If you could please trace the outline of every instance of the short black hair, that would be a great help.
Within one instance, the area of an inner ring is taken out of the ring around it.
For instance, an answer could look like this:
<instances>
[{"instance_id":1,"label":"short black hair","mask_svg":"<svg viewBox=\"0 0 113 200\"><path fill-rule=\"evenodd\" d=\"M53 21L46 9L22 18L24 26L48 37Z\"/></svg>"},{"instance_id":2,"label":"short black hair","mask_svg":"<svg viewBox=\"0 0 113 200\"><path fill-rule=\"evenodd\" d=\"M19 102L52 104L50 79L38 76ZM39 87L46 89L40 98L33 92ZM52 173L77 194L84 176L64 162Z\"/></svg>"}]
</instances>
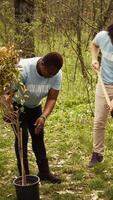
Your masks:
<instances>
[{"instance_id":1,"label":"short black hair","mask_svg":"<svg viewBox=\"0 0 113 200\"><path fill-rule=\"evenodd\" d=\"M108 30L108 34L111 40L111 41L113 45L113 25L112 23L109 27L108 25L107 32Z\"/></svg>"},{"instance_id":2,"label":"short black hair","mask_svg":"<svg viewBox=\"0 0 113 200\"><path fill-rule=\"evenodd\" d=\"M43 60L45 66L49 67L54 66L59 70L60 70L63 64L63 58L60 53L56 52L51 52L47 54L43 57L42 61Z\"/></svg>"}]
</instances>

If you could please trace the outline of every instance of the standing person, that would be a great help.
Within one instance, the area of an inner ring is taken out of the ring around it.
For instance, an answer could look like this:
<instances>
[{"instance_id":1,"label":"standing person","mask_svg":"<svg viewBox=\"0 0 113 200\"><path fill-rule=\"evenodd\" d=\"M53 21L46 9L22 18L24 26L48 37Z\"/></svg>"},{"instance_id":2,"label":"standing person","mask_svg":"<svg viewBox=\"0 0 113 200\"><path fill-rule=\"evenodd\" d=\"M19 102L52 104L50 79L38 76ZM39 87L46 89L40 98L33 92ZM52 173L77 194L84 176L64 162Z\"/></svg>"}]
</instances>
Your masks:
<instances>
[{"instance_id":1,"label":"standing person","mask_svg":"<svg viewBox=\"0 0 113 200\"><path fill-rule=\"evenodd\" d=\"M102 78L108 94L111 100L113 99L113 24L112 24L108 27L107 31L101 31L98 33L97 34L93 40L91 46L92 63L92 67L96 72L96 70L100 70ZM97 163L102 162L103 158L104 150L104 146L105 128L109 111L111 109L110 107L108 111L106 104L107 104L99 81L98 82L96 86L95 101L95 115L94 119L93 136L93 151L91 159L88 166L90 167L94 167ZM98 59L99 52L100 50L102 55L101 62L101 67L100 67ZM111 102L111 107L112 107L112 100Z\"/></svg>"},{"instance_id":2,"label":"standing person","mask_svg":"<svg viewBox=\"0 0 113 200\"><path fill-rule=\"evenodd\" d=\"M28 130L31 136L32 142L32 148L36 158L36 162L38 166L39 171L38 175L40 178L40 180L45 180L49 181L53 183L59 183L62 181L61 180L52 174L50 172L49 167L44 140L44 127L46 120L52 111L56 103L60 88L62 75L61 74L61 68L63 64L63 59L61 55L59 53L55 52L50 52L52 53L49 53L43 57L38 57L23 59L21 59L18 65L22 70L22 78L23 82L27 89L28 95L24 103L24 112L21 113L20 118L20 123L22 129L23 143L23 147L24 165L26 174L29 174L29 168L27 154L28 134ZM20 176L22 174L19 154L18 147L18 140L16 136L15 141L15 150L17 159L17 163ZM14 99L14 107L18 106L22 106L18 104L18 99L15 94ZM40 103L41 101L44 97L47 97L46 100L43 110Z\"/></svg>"}]
</instances>

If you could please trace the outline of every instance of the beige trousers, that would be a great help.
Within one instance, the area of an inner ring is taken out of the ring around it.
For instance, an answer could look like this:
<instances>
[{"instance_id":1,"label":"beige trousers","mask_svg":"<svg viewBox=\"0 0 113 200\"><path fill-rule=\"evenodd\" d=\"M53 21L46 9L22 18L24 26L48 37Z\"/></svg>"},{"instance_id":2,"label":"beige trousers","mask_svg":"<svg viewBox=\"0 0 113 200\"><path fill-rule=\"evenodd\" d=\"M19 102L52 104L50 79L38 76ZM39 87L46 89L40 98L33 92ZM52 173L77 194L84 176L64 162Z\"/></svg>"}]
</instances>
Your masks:
<instances>
[{"instance_id":1,"label":"beige trousers","mask_svg":"<svg viewBox=\"0 0 113 200\"><path fill-rule=\"evenodd\" d=\"M98 153L103 154L104 152L104 146L105 130L106 124L109 111L107 110L106 105L107 105L101 86L99 82L98 82L96 86L95 103L95 115L94 120L93 137L93 151ZM105 85L107 92L111 100L113 99L113 85Z\"/></svg>"}]
</instances>

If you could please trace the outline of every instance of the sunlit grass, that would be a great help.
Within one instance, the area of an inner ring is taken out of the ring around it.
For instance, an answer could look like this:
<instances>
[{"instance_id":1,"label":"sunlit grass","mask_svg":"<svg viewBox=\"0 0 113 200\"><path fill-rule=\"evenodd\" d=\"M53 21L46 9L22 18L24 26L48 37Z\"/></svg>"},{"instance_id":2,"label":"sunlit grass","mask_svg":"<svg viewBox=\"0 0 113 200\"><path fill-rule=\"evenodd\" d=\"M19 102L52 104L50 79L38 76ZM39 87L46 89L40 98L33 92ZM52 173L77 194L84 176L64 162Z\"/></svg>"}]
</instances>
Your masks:
<instances>
[{"instance_id":1,"label":"sunlit grass","mask_svg":"<svg viewBox=\"0 0 113 200\"><path fill-rule=\"evenodd\" d=\"M71 200L76 199L91 200L93 194L94 196L96 191L100 199L102 198L106 200L112 199L112 191L113 173L112 166L113 162L111 157L112 153L111 143L109 143L110 137L108 133L106 140L109 151L106 151L105 161L94 169L88 169L87 166L90 157L91 151L92 141L91 136L92 128L91 126L93 118L89 117L89 115L86 111L84 107L81 106L81 112L86 113L82 115L84 119L81 124L82 117L80 117L80 105L77 107L76 105L76 114L74 109L75 105L70 108L66 108L66 113L62 112L62 108L58 106L56 110L49 118L46 125L45 136L46 143L47 149L50 165L51 170L63 179L61 185L55 185L44 183L41 184L40 189L41 199L54 200L59 200L66 199ZM13 148L14 139L12 131L7 126L3 129L4 125L1 125L0 132L0 146L3 148L0 148L0 174L1 179L0 184L0 200L7 200L5 199L14 200L15 198L15 192L14 187L12 183L14 176L17 175L16 163ZM29 150L30 167L32 175L33 174L37 173L37 169L36 165L35 160L32 156L33 154ZM108 129L111 130L111 119L108 125ZM6 133L6 129L7 130L8 136ZM71 114L67 114L71 111ZM73 117L75 112L75 118ZM29 149L32 147L29 145Z\"/></svg>"},{"instance_id":2,"label":"sunlit grass","mask_svg":"<svg viewBox=\"0 0 113 200\"><path fill-rule=\"evenodd\" d=\"M93 119L92 114L87 98L87 94L85 88L86 87L84 81L79 72L75 82L73 82L74 62L74 53L70 52L70 48L66 50L66 55L72 55L72 60L70 56L66 58L66 65L64 65L63 74L63 80L62 89L56 106L53 112L46 122L45 133L45 139L47 151L48 156L51 170L56 174L62 179L62 183L60 185L54 184L42 183L40 186L40 194L42 200L113 200L113 136L112 132L113 128L113 122L111 118L109 118L106 135L105 146L105 158L104 162L100 164L94 169L88 169L87 165L91 156L92 148L92 131ZM12 184L14 177L18 175L17 171L15 155L14 150L14 136L11 129L0 119L1 123L0 124L0 200L15 200L15 192L13 184ZM30 169L32 174L37 174L37 168L34 156L31 149L31 142L29 139L29 159ZM91 104L93 110L94 108L94 89L91 93ZM40 54L48 50L43 48L43 51L40 48Z\"/></svg>"}]
</instances>

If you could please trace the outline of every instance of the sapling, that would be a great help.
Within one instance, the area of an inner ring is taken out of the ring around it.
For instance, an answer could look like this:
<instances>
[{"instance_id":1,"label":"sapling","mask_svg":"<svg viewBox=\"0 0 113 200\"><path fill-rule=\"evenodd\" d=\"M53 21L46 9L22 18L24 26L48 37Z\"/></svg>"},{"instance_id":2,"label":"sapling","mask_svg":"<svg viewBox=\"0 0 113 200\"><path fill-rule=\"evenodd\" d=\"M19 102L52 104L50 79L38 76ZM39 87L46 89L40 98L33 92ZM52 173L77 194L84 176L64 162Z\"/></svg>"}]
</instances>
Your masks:
<instances>
[{"instance_id":1,"label":"sapling","mask_svg":"<svg viewBox=\"0 0 113 200\"><path fill-rule=\"evenodd\" d=\"M19 152L21 164L22 174L22 185L26 185L26 176L23 161L23 154L22 135L22 130L20 127L20 122L19 118L20 112L23 112L23 107L15 109L17 110L15 111L14 112L13 103L13 97L15 94L15 90L19 90L21 94L21 98L19 98L21 106L23 104L24 100L26 97L26 89L24 85L23 85L21 81L21 77L18 69L17 64L19 60L19 54L17 50L15 48L13 44L12 46L4 47L0 48L0 112L3 119L10 124L12 128L14 133L18 139Z\"/></svg>"}]
</instances>

